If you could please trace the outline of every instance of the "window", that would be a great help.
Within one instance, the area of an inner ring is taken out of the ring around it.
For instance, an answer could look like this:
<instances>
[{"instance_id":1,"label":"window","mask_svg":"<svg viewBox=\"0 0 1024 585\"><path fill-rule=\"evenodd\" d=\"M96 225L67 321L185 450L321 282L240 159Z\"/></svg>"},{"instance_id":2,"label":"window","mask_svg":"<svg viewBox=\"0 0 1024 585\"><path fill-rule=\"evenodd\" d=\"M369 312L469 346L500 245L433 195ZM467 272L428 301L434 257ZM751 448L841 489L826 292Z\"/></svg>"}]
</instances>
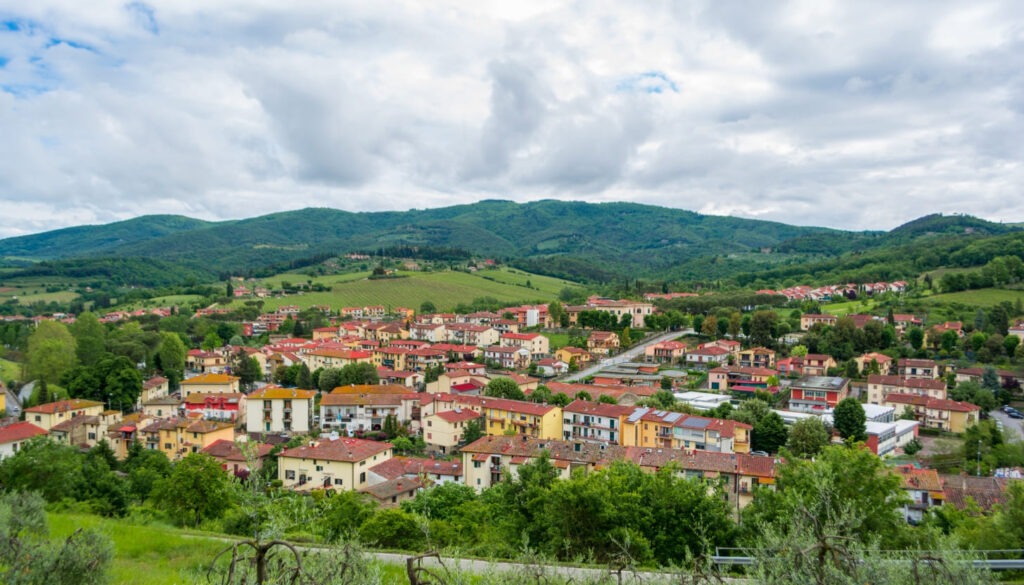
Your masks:
<instances>
[{"instance_id":1,"label":"window","mask_svg":"<svg viewBox=\"0 0 1024 585\"><path fill-rule=\"evenodd\" d=\"M360 483L365 483L366 481L366 474L365 472L361 472L359 478Z\"/></svg>"},{"instance_id":2,"label":"window","mask_svg":"<svg viewBox=\"0 0 1024 585\"><path fill-rule=\"evenodd\" d=\"M35 421L37 422L41 422L41 416L39 415L35 415Z\"/></svg>"},{"instance_id":3,"label":"window","mask_svg":"<svg viewBox=\"0 0 1024 585\"><path fill-rule=\"evenodd\" d=\"M428 420L427 422L427 426L430 427L432 427L432 420Z\"/></svg>"},{"instance_id":4,"label":"window","mask_svg":"<svg viewBox=\"0 0 1024 585\"><path fill-rule=\"evenodd\" d=\"M294 480L295 478L295 471L293 470L286 470L285 473L285 479L290 480Z\"/></svg>"},{"instance_id":5,"label":"window","mask_svg":"<svg viewBox=\"0 0 1024 585\"><path fill-rule=\"evenodd\" d=\"M315 468L315 470L319 472L324 470L322 465L316 465Z\"/></svg>"},{"instance_id":6,"label":"window","mask_svg":"<svg viewBox=\"0 0 1024 585\"><path fill-rule=\"evenodd\" d=\"M474 468L479 469L481 466L481 462L479 461L475 461L473 462Z\"/></svg>"},{"instance_id":7,"label":"window","mask_svg":"<svg viewBox=\"0 0 1024 585\"><path fill-rule=\"evenodd\" d=\"M335 478L334 481L334 485L339 485L337 486L343 485L343 479L339 478Z\"/></svg>"},{"instance_id":8,"label":"window","mask_svg":"<svg viewBox=\"0 0 1024 585\"><path fill-rule=\"evenodd\" d=\"M428 439L432 439L432 433L429 433L428 431L426 438Z\"/></svg>"},{"instance_id":9,"label":"window","mask_svg":"<svg viewBox=\"0 0 1024 585\"><path fill-rule=\"evenodd\" d=\"M170 443L165 443L164 445L164 449L167 450L173 449L172 448L172 444Z\"/></svg>"}]
</instances>

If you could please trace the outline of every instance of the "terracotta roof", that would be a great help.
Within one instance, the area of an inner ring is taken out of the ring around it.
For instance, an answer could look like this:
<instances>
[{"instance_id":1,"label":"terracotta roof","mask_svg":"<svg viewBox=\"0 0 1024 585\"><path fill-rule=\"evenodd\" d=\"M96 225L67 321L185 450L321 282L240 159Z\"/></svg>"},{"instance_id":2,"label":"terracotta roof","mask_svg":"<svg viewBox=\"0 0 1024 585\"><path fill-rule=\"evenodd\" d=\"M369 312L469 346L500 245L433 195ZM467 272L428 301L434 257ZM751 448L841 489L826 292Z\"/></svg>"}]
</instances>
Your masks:
<instances>
[{"instance_id":1,"label":"terracotta roof","mask_svg":"<svg viewBox=\"0 0 1024 585\"><path fill-rule=\"evenodd\" d=\"M476 419L481 417L481 414L470 409L460 409L459 411L451 410L436 412L435 415L445 421L451 423Z\"/></svg>"},{"instance_id":2,"label":"terracotta roof","mask_svg":"<svg viewBox=\"0 0 1024 585\"><path fill-rule=\"evenodd\" d=\"M67 432L82 425L93 424L99 424L100 420L98 416L76 416L51 427L50 432Z\"/></svg>"},{"instance_id":3,"label":"terracotta roof","mask_svg":"<svg viewBox=\"0 0 1024 585\"><path fill-rule=\"evenodd\" d=\"M897 363L898 367L936 367L937 365L935 361L926 359L911 359L905 358L903 359L899 359Z\"/></svg>"},{"instance_id":4,"label":"terracotta roof","mask_svg":"<svg viewBox=\"0 0 1024 585\"><path fill-rule=\"evenodd\" d=\"M370 471L390 480L403 476L413 476L421 474L444 475L459 477L463 474L461 460L443 461L430 458L418 458L395 456L387 461L370 467Z\"/></svg>"},{"instance_id":5,"label":"terracotta roof","mask_svg":"<svg viewBox=\"0 0 1024 585\"><path fill-rule=\"evenodd\" d=\"M365 488L363 491L368 494L379 500L388 500L394 497L410 492L414 492L433 483L420 477L404 477L404 476Z\"/></svg>"},{"instance_id":6,"label":"terracotta roof","mask_svg":"<svg viewBox=\"0 0 1024 585\"><path fill-rule=\"evenodd\" d=\"M181 382L182 385L213 384L226 384L236 382L240 378L226 374L208 373L187 379Z\"/></svg>"},{"instance_id":7,"label":"terracotta roof","mask_svg":"<svg viewBox=\"0 0 1024 585\"><path fill-rule=\"evenodd\" d=\"M148 389L156 387L168 382L167 378L158 376L150 378L143 383L143 388Z\"/></svg>"},{"instance_id":8,"label":"terracotta roof","mask_svg":"<svg viewBox=\"0 0 1024 585\"><path fill-rule=\"evenodd\" d=\"M903 489L908 490L920 490L934 492L938 492L943 490L942 483L937 472L933 469L919 469L909 465L894 467L893 472L900 476Z\"/></svg>"},{"instance_id":9,"label":"terracotta roof","mask_svg":"<svg viewBox=\"0 0 1024 585\"><path fill-rule=\"evenodd\" d=\"M888 386L919 389L934 390L946 390L946 384L944 381L935 379L915 378L904 378L899 376L877 375L869 375L867 379L869 384L878 384Z\"/></svg>"},{"instance_id":10,"label":"terracotta roof","mask_svg":"<svg viewBox=\"0 0 1024 585\"><path fill-rule=\"evenodd\" d=\"M564 408L562 412L601 416L608 418L617 418L621 416L627 416L633 413L635 409L633 407L609 404L591 401L579 400L575 400Z\"/></svg>"},{"instance_id":11,"label":"terracotta roof","mask_svg":"<svg viewBox=\"0 0 1024 585\"><path fill-rule=\"evenodd\" d=\"M192 393L183 401L187 404L200 405L206 404L207 399L212 399L217 402L223 400L230 403L239 404L245 395L241 393ZM180 402L175 399L175 403Z\"/></svg>"},{"instance_id":12,"label":"terracotta roof","mask_svg":"<svg viewBox=\"0 0 1024 585\"><path fill-rule=\"evenodd\" d=\"M380 442L351 438L332 439L314 441L312 446L305 445L283 451L278 456L283 457L348 462L355 462L362 461L374 455L388 451L393 447L390 443Z\"/></svg>"},{"instance_id":13,"label":"terracotta roof","mask_svg":"<svg viewBox=\"0 0 1024 585\"><path fill-rule=\"evenodd\" d=\"M961 510L968 506L968 498L973 499L976 504L984 510L991 510L994 506L1005 504L1006 500L1006 491L1010 481L1020 481L1003 478L985 477L975 477L963 475L941 475L943 490L945 497L944 502L950 504Z\"/></svg>"},{"instance_id":14,"label":"terracotta roof","mask_svg":"<svg viewBox=\"0 0 1024 585\"><path fill-rule=\"evenodd\" d=\"M203 434L233 428L233 424L229 422L220 422L204 420L199 420L190 424L185 428L186 432Z\"/></svg>"},{"instance_id":15,"label":"terracotta roof","mask_svg":"<svg viewBox=\"0 0 1024 585\"><path fill-rule=\"evenodd\" d=\"M891 393L886 396L885 401L901 404L909 404L919 406L923 406L929 409L959 412L968 412L981 411L980 407L973 404L945 399L930 398L926 396L911 395L896 393Z\"/></svg>"},{"instance_id":16,"label":"terracotta roof","mask_svg":"<svg viewBox=\"0 0 1024 585\"><path fill-rule=\"evenodd\" d=\"M39 405L24 410L28 413L53 414L59 412L64 412L75 411L97 406L101 407L105 404L96 401L80 399L70 399Z\"/></svg>"},{"instance_id":17,"label":"terracotta roof","mask_svg":"<svg viewBox=\"0 0 1024 585\"><path fill-rule=\"evenodd\" d=\"M385 405L398 406L405 400L415 400L419 398L419 394L414 392L410 392L407 387L403 393L369 393L365 394L345 393L334 393L322 395L321 402L321 406L352 406L356 405L369 406L380 406Z\"/></svg>"},{"instance_id":18,"label":"terracotta roof","mask_svg":"<svg viewBox=\"0 0 1024 585\"><path fill-rule=\"evenodd\" d=\"M29 422L17 422L0 428L0 444L6 444L31 438L37 436L46 435L47 431Z\"/></svg>"},{"instance_id":19,"label":"terracotta roof","mask_svg":"<svg viewBox=\"0 0 1024 585\"><path fill-rule=\"evenodd\" d=\"M405 394L410 392L409 388L403 385L391 384L369 384L365 385L351 385L335 387L330 394Z\"/></svg>"},{"instance_id":20,"label":"terracotta roof","mask_svg":"<svg viewBox=\"0 0 1024 585\"><path fill-rule=\"evenodd\" d=\"M224 439L220 439L202 449L202 452L215 458L230 461L246 461L246 458L242 451L234 441ZM268 456L273 447L272 445L259 443L255 443L255 455L258 460Z\"/></svg>"},{"instance_id":21,"label":"terracotta roof","mask_svg":"<svg viewBox=\"0 0 1024 585\"><path fill-rule=\"evenodd\" d=\"M266 400L289 399L309 400L315 398L316 392L312 390L306 390L291 388L285 388L274 386L269 386L248 395L249 400L258 399Z\"/></svg>"},{"instance_id":22,"label":"terracotta roof","mask_svg":"<svg viewBox=\"0 0 1024 585\"><path fill-rule=\"evenodd\" d=\"M366 351L352 350L338 350L320 349L308 352L308 355L334 358L355 360L362 359L368 359L372 357L372 353Z\"/></svg>"}]
</instances>

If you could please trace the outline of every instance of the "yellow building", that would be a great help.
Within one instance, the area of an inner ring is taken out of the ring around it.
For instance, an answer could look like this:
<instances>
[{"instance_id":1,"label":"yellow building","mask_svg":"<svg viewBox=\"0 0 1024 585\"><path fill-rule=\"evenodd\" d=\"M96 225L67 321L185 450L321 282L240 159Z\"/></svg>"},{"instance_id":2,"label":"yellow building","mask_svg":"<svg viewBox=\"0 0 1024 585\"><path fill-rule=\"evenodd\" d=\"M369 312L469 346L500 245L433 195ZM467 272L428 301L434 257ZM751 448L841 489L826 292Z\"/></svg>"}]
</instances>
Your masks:
<instances>
[{"instance_id":1,"label":"yellow building","mask_svg":"<svg viewBox=\"0 0 1024 585\"><path fill-rule=\"evenodd\" d=\"M638 408L622 423L621 444L625 446L711 451L730 453L748 453L750 449L750 434L753 428L749 425L729 420L694 416L682 413L656 410L645 408Z\"/></svg>"},{"instance_id":2,"label":"yellow building","mask_svg":"<svg viewBox=\"0 0 1024 585\"><path fill-rule=\"evenodd\" d=\"M323 349L307 352L302 358L312 372L319 368L341 368L347 365L362 363L373 364L373 354L367 351L353 350L336 350Z\"/></svg>"},{"instance_id":3,"label":"yellow building","mask_svg":"<svg viewBox=\"0 0 1024 585\"><path fill-rule=\"evenodd\" d=\"M969 403L918 395L891 393L884 397L881 405L895 408L897 412L901 412L908 407L914 412L915 420L919 421L924 427L944 430L955 433L962 433L969 427L978 423L981 408Z\"/></svg>"},{"instance_id":4,"label":"yellow building","mask_svg":"<svg viewBox=\"0 0 1024 585\"><path fill-rule=\"evenodd\" d=\"M468 423L474 420L481 420L480 414L474 410L457 407L453 410L444 410L422 416L422 425L423 437L428 450L447 454L452 452L456 446L462 442Z\"/></svg>"},{"instance_id":5,"label":"yellow building","mask_svg":"<svg viewBox=\"0 0 1024 585\"><path fill-rule=\"evenodd\" d=\"M388 460L393 456L392 444L388 443L350 438L326 439L321 438L302 446L282 451L278 456L278 473L284 487L295 490L330 489L350 491L363 489L368 486L368 468Z\"/></svg>"},{"instance_id":6,"label":"yellow building","mask_svg":"<svg viewBox=\"0 0 1024 585\"><path fill-rule=\"evenodd\" d=\"M105 410L102 402L80 399L70 399L39 405L25 410L25 420L32 423L41 428L48 431L53 427L72 418L80 416L98 416Z\"/></svg>"},{"instance_id":7,"label":"yellow building","mask_svg":"<svg viewBox=\"0 0 1024 585\"><path fill-rule=\"evenodd\" d=\"M508 399L476 397L485 422L484 433L494 436L502 435L512 432L542 439L560 439L562 435L562 409L557 406ZM464 400L473 397L463 397Z\"/></svg>"},{"instance_id":8,"label":"yellow building","mask_svg":"<svg viewBox=\"0 0 1024 585\"><path fill-rule=\"evenodd\" d=\"M151 423L139 431L139 438L147 448L162 451L173 461L181 459L189 454L198 452L215 442L221 440L234 441L234 428L232 423L200 420L193 422L184 419L172 418Z\"/></svg>"},{"instance_id":9,"label":"yellow building","mask_svg":"<svg viewBox=\"0 0 1024 585\"><path fill-rule=\"evenodd\" d=\"M180 386L182 398L186 398L193 393L215 394L240 393L240 378L226 374L212 373L208 373L190 378L181 382Z\"/></svg>"}]
</instances>

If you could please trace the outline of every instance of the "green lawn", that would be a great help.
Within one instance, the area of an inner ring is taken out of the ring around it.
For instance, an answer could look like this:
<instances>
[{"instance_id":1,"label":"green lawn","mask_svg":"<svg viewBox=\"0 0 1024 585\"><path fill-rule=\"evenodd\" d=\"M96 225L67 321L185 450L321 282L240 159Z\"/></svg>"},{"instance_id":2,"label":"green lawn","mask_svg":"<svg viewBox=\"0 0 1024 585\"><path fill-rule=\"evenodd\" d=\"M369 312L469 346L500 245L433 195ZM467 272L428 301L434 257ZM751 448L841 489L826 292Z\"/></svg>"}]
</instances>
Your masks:
<instances>
[{"instance_id":1,"label":"green lawn","mask_svg":"<svg viewBox=\"0 0 1024 585\"><path fill-rule=\"evenodd\" d=\"M843 316L851 314L865 314L870 312L875 305L874 299L867 299L866 304L861 300L822 304L822 309L825 313L838 316Z\"/></svg>"},{"instance_id":2,"label":"green lawn","mask_svg":"<svg viewBox=\"0 0 1024 585\"><path fill-rule=\"evenodd\" d=\"M544 333L543 335L549 338L550 349L552 352L568 345L569 339L569 335L564 333Z\"/></svg>"},{"instance_id":3,"label":"green lawn","mask_svg":"<svg viewBox=\"0 0 1024 585\"><path fill-rule=\"evenodd\" d=\"M455 271L433 272L400 272L401 278L370 280L367 272L319 277L312 281L332 285L331 292L314 292L291 295L287 297L265 299L264 310L273 310L282 305L297 305L304 308L313 305L329 305L335 309L348 306L383 305L389 307L403 306L416 309L425 301L432 301L440 310L449 309L460 303L469 303L478 297L493 297L503 302L536 301L548 302L555 299L563 288L579 285L559 279L504 269L469 273ZM305 282L309 277L299 274L288 274L265 280L274 283L294 277L290 282ZM235 301L236 306L244 301ZM531 288L525 286L528 280Z\"/></svg>"},{"instance_id":4,"label":"green lawn","mask_svg":"<svg viewBox=\"0 0 1024 585\"><path fill-rule=\"evenodd\" d=\"M1012 303L1024 300L1024 291L990 288L932 295L921 300L927 303L932 304L942 304L957 303L985 307L990 307L1005 301Z\"/></svg>"},{"instance_id":5,"label":"green lawn","mask_svg":"<svg viewBox=\"0 0 1024 585\"><path fill-rule=\"evenodd\" d=\"M0 380L5 382L13 380L21 380L21 364L0 358Z\"/></svg>"},{"instance_id":6,"label":"green lawn","mask_svg":"<svg viewBox=\"0 0 1024 585\"><path fill-rule=\"evenodd\" d=\"M173 295L165 296L122 304L117 306L115 310L132 310L140 308L154 308L185 305L202 299L202 295L189 295Z\"/></svg>"}]
</instances>

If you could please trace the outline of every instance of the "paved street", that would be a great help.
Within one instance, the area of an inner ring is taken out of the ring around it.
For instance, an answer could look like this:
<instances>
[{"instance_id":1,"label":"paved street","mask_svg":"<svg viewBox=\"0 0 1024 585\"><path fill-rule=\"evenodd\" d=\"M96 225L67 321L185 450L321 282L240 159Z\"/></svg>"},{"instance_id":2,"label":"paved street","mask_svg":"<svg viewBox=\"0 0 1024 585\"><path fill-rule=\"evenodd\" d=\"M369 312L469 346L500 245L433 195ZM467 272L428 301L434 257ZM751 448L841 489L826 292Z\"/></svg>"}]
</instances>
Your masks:
<instances>
[{"instance_id":1,"label":"paved street","mask_svg":"<svg viewBox=\"0 0 1024 585\"><path fill-rule=\"evenodd\" d=\"M615 364L632 361L641 356L646 348L651 345L665 341L675 339L681 336L694 333L695 332L691 329L672 332L668 332L658 336L649 339L635 346L616 356L602 360L594 365L575 373L564 376L557 381L566 382L574 382L595 374L604 368Z\"/></svg>"},{"instance_id":2,"label":"paved street","mask_svg":"<svg viewBox=\"0 0 1024 585\"><path fill-rule=\"evenodd\" d=\"M989 412L989 416L994 419L1002 422L1004 432L1007 436L1007 440L1019 440L1024 437L1024 420L1020 419L1013 419L1007 414L998 409Z\"/></svg>"}]
</instances>

